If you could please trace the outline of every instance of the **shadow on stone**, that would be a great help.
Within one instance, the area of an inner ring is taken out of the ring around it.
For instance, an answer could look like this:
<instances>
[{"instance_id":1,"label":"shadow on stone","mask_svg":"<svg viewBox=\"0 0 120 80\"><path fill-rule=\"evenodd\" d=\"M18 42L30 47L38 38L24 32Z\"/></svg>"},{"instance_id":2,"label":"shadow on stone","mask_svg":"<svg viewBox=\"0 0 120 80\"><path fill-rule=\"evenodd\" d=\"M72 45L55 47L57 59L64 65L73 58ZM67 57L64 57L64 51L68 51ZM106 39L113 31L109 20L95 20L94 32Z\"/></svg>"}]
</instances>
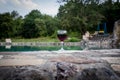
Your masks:
<instances>
[{"instance_id":1,"label":"shadow on stone","mask_svg":"<svg viewBox=\"0 0 120 80\"><path fill-rule=\"evenodd\" d=\"M97 68L93 68L91 69L86 69L79 73L79 74L76 80L120 80L116 75L115 73L114 75L114 72L108 69L104 68L100 68L96 69Z\"/></svg>"},{"instance_id":2,"label":"shadow on stone","mask_svg":"<svg viewBox=\"0 0 120 80\"><path fill-rule=\"evenodd\" d=\"M120 79L114 72L111 67L105 64L101 63L100 65L94 64L95 65L89 64L76 64L61 62L56 62L55 64L51 63L53 67L51 69L49 65L50 64L46 64L46 68L43 67L45 66L17 66L11 67L13 66L9 67L0 67L0 80L120 80ZM54 67L55 66L57 67Z\"/></svg>"}]
</instances>

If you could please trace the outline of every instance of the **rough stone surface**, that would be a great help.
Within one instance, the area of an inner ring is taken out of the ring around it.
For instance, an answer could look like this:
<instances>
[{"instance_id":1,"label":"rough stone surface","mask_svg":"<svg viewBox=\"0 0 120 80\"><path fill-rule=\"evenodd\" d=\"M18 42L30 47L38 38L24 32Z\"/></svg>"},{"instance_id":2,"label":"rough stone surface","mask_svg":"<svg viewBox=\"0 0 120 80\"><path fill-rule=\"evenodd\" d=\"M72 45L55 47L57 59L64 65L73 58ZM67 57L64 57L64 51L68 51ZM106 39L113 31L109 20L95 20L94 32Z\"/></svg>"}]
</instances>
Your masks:
<instances>
[{"instance_id":1,"label":"rough stone surface","mask_svg":"<svg viewBox=\"0 0 120 80\"><path fill-rule=\"evenodd\" d=\"M114 37L114 43L112 44L118 45L120 42L120 20L119 20L115 22L114 29L114 33L113 31Z\"/></svg>"},{"instance_id":2,"label":"rough stone surface","mask_svg":"<svg viewBox=\"0 0 120 80\"><path fill-rule=\"evenodd\" d=\"M46 65L32 66L20 66L4 67L0 67L0 80L120 80L120 79L108 65L109 64L105 64L103 63L90 65L88 64L84 65L80 65L79 63L79 65L68 63L62 62L58 62L60 63L47 63ZM49 64L53 64L51 65L55 67L53 67L49 66ZM88 67L90 68L87 68Z\"/></svg>"},{"instance_id":3,"label":"rough stone surface","mask_svg":"<svg viewBox=\"0 0 120 80\"><path fill-rule=\"evenodd\" d=\"M16 52L18 53L12 53L14 52L8 53L4 52L0 53L1 57L2 56L0 60L0 80L120 80L120 54L120 50L118 49L114 49L112 50L94 50L76 51L61 51L63 52L55 51L50 51L32 52L26 52L22 53ZM2 63L5 62L7 63Z\"/></svg>"}]
</instances>

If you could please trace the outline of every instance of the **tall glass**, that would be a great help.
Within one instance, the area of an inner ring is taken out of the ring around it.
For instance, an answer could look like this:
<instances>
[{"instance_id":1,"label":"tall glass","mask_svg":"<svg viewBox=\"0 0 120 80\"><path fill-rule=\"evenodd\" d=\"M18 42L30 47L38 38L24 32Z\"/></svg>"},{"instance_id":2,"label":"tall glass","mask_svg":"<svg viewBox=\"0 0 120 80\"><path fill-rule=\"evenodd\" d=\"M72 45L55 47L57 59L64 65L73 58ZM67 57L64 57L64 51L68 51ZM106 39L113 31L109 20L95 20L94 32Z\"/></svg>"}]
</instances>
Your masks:
<instances>
[{"instance_id":1,"label":"tall glass","mask_svg":"<svg viewBox=\"0 0 120 80\"><path fill-rule=\"evenodd\" d=\"M58 38L61 42L61 49L59 50L64 50L63 45L64 47L64 41L67 37L67 31L65 30L58 30L57 32L57 36Z\"/></svg>"}]
</instances>

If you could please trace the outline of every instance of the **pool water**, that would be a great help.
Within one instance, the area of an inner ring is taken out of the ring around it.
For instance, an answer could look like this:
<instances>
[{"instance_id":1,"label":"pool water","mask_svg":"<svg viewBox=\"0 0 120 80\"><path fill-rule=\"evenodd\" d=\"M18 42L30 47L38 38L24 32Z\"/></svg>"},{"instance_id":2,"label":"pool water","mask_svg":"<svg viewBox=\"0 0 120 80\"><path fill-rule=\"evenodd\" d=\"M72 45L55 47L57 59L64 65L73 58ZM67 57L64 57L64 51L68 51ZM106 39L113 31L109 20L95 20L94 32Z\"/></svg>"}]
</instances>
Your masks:
<instances>
[{"instance_id":1,"label":"pool water","mask_svg":"<svg viewBox=\"0 0 120 80\"><path fill-rule=\"evenodd\" d=\"M9 45L7 46L0 46L0 52L20 52L33 51L57 51L61 49L61 46L13 46ZM64 49L67 50L97 50L110 49L120 49L120 46L116 48L114 48L110 46L102 45L103 46L96 45L98 46L92 45L84 46L86 45L78 46L65 46L64 44Z\"/></svg>"},{"instance_id":2,"label":"pool water","mask_svg":"<svg viewBox=\"0 0 120 80\"><path fill-rule=\"evenodd\" d=\"M22 51L20 52L25 51L40 51L44 50L51 51L56 51L60 49L62 47L58 46L11 46L10 48L6 48L6 46L0 46L0 52L13 52ZM83 49L79 46L64 46L64 49L67 50L81 50Z\"/></svg>"}]
</instances>

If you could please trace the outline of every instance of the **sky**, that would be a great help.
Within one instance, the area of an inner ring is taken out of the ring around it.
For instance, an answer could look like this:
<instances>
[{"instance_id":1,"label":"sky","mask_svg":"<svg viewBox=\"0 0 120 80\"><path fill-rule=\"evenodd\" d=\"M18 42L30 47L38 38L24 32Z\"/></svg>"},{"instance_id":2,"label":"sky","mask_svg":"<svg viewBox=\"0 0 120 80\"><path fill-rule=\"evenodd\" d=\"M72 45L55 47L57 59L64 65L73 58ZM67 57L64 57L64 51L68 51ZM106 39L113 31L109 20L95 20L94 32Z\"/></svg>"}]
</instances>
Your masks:
<instances>
[{"instance_id":1,"label":"sky","mask_svg":"<svg viewBox=\"0 0 120 80\"><path fill-rule=\"evenodd\" d=\"M58 13L58 9L60 5L61 4L57 3L57 0L0 0L0 13L8 12L12 12L13 10L17 11L20 15L24 17L24 16L30 12L31 10L35 9L39 10L42 14L47 14L53 16L54 16Z\"/></svg>"}]
</instances>

